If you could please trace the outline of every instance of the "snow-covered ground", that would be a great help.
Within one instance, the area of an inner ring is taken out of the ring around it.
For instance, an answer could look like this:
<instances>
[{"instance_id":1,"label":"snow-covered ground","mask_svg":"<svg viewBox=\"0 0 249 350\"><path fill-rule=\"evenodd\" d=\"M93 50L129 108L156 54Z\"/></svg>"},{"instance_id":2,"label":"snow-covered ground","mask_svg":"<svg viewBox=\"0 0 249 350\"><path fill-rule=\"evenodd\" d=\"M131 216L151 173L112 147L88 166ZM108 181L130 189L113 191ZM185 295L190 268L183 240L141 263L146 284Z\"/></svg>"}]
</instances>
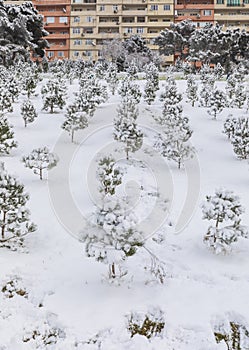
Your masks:
<instances>
[{"instance_id":1,"label":"snow-covered ground","mask_svg":"<svg viewBox=\"0 0 249 350\"><path fill-rule=\"evenodd\" d=\"M29 204L32 220L38 225L38 230L27 237L25 241L28 252L17 252L1 249L0 260L1 272L0 279L1 287L16 276L20 278L19 284L28 291L28 299L18 295L8 299L0 292L0 349L15 350L42 348L33 342L23 342L24 335L34 330L37 324L46 328L46 322L53 326L57 326L65 332L60 343L46 348L60 350L74 349L137 350L144 349L169 350L211 350L228 348L224 343L216 344L213 332L213 321L215 317L225 318L231 313L249 322L249 241L244 239L233 245L233 251L228 255L216 255L206 249L203 238L209 223L203 220L200 205L206 195L214 193L215 189L222 187L232 190L239 196L246 210L242 220L245 225L249 225L249 166L247 161L238 160L234 154L230 143L222 131L225 118L231 113L236 117L247 115L245 109L227 108L214 120L208 115L206 107L193 107L183 98L183 114L189 117L193 133L191 140L196 152L195 157L179 170L175 163L163 159L153 148L153 137L159 129L151 115L161 110L161 103L158 98L149 108L143 101L139 104L140 114L138 122L145 135L143 147L131 157L132 161L126 161L124 153L113 139L113 120L120 97L116 94L98 108L88 128L75 134L75 143L71 144L70 137L61 128L64 118L65 109L52 115L42 109L40 90L46 79L38 85L37 96L31 98L40 116L25 129L19 111L23 96L14 105L14 112L8 114L9 120L13 126L19 146L8 156L1 157L10 173L17 175L30 194ZM125 171L124 183L119 190L121 195L127 194L134 212L139 218L139 224L147 238L146 246L164 263L167 276L164 284L156 283L148 271L152 259L143 249L127 260L128 274L120 284L110 284L107 278L108 266L85 256L84 244L80 242L80 231L84 230L99 200L97 191L96 162L100 156L111 153ZM126 315L133 311L145 314L150 307L160 307L165 313L165 328L163 335L150 340L142 336L130 337L126 330ZM49 172L48 179L42 181L21 163L20 158L40 146L47 146L60 156L58 166ZM67 106L71 101L78 87L76 80L68 89ZM177 80L178 90L184 93L186 88L186 80ZM101 345L98 341L88 341L101 331L103 341ZM158 238L158 231L164 239L160 244L153 238ZM224 89L225 82L217 82L218 87ZM144 80L139 80L140 87L144 87Z\"/></svg>"}]
</instances>

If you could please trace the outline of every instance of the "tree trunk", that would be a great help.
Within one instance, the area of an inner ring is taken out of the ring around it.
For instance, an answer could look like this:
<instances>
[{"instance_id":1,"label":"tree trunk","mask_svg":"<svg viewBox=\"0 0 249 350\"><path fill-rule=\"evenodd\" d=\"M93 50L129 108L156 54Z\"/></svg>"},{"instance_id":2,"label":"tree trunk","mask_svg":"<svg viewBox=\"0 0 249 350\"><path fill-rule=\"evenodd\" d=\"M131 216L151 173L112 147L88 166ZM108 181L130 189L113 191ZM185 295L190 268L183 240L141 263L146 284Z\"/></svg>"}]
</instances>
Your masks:
<instances>
[{"instance_id":1,"label":"tree trunk","mask_svg":"<svg viewBox=\"0 0 249 350\"><path fill-rule=\"evenodd\" d=\"M181 160L179 158L178 163L178 169L182 168L181 167Z\"/></svg>"},{"instance_id":2,"label":"tree trunk","mask_svg":"<svg viewBox=\"0 0 249 350\"><path fill-rule=\"evenodd\" d=\"M3 212L3 225L1 229L1 236L3 240L5 237L5 226L6 222L5 224L6 218L6 212Z\"/></svg>"},{"instance_id":3,"label":"tree trunk","mask_svg":"<svg viewBox=\"0 0 249 350\"><path fill-rule=\"evenodd\" d=\"M115 278L116 277L115 268L115 263L112 263L111 268L111 278Z\"/></svg>"},{"instance_id":4,"label":"tree trunk","mask_svg":"<svg viewBox=\"0 0 249 350\"><path fill-rule=\"evenodd\" d=\"M216 224L216 228L218 228L219 222L219 214L217 217Z\"/></svg>"},{"instance_id":5,"label":"tree trunk","mask_svg":"<svg viewBox=\"0 0 249 350\"><path fill-rule=\"evenodd\" d=\"M126 150L126 159L129 160L129 151L127 147Z\"/></svg>"},{"instance_id":6,"label":"tree trunk","mask_svg":"<svg viewBox=\"0 0 249 350\"><path fill-rule=\"evenodd\" d=\"M72 129L71 136L71 141L73 144L74 140L74 131Z\"/></svg>"},{"instance_id":7,"label":"tree trunk","mask_svg":"<svg viewBox=\"0 0 249 350\"><path fill-rule=\"evenodd\" d=\"M50 109L50 113L53 113L54 112L54 108L53 104L51 104Z\"/></svg>"},{"instance_id":8,"label":"tree trunk","mask_svg":"<svg viewBox=\"0 0 249 350\"><path fill-rule=\"evenodd\" d=\"M42 173L42 168L39 169L40 180L44 179L43 178Z\"/></svg>"}]
</instances>

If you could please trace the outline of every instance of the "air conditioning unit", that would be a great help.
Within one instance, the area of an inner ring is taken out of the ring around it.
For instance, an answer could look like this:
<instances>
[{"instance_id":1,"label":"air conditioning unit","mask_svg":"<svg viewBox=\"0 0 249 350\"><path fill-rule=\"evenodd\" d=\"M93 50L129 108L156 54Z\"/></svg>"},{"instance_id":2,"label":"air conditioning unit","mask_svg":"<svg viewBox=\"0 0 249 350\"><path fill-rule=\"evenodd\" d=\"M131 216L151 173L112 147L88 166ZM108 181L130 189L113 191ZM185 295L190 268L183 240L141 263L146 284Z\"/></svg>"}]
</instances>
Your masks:
<instances>
[{"instance_id":1,"label":"air conditioning unit","mask_svg":"<svg viewBox=\"0 0 249 350\"><path fill-rule=\"evenodd\" d=\"M126 32L122 35L127 36L127 33Z\"/></svg>"},{"instance_id":2,"label":"air conditioning unit","mask_svg":"<svg viewBox=\"0 0 249 350\"><path fill-rule=\"evenodd\" d=\"M199 19L201 17L200 14L197 14L196 18L197 17Z\"/></svg>"},{"instance_id":3,"label":"air conditioning unit","mask_svg":"<svg viewBox=\"0 0 249 350\"><path fill-rule=\"evenodd\" d=\"M83 33L81 33L81 36L84 37L86 35Z\"/></svg>"},{"instance_id":4,"label":"air conditioning unit","mask_svg":"<svg viewBox=\"0 0 249 350\"><path fill-rule=\"evenodd\" d=\"M118 14L118 10L115 9L115 10L112 11L116 14L117 12Z\"/></svg>"}]
</instances>

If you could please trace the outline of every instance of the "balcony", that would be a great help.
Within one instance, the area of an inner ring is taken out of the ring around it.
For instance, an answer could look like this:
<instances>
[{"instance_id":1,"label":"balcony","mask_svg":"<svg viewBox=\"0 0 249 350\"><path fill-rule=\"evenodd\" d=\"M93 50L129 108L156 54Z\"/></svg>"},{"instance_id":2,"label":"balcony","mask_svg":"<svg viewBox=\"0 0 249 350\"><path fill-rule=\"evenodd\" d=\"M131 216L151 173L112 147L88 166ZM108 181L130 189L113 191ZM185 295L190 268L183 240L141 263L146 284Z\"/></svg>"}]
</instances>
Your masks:
<instances>
[{"instance_id":1,"label":"balcony","mask_svg":"<svg viewBox=\"0 0 249 350\"><path fill-rule=\"evenodd\" d=\"M246 21L249 22L249 16L245 14L246 15L239 14L233 15L225 14L221 13L223 14L215 14L214 16L214 20L219 21L217 22L221 21L234 22L234 24L236 24L240 25L240 22Z\"/></svg>"},{"instance_id":2,"label":"balcony","mask_svg":"<svg viewBox=\"0 0 249 350\"><path fill-rule=\"evenodd\" d=\"M203 10L214 9L214 4L197 4L199 5L189 3L187 4L176 4L175 6L175 10L185 10L183 9L189 10L187 9L191 10L193 9Z\"/></svg>"}]
</instances>

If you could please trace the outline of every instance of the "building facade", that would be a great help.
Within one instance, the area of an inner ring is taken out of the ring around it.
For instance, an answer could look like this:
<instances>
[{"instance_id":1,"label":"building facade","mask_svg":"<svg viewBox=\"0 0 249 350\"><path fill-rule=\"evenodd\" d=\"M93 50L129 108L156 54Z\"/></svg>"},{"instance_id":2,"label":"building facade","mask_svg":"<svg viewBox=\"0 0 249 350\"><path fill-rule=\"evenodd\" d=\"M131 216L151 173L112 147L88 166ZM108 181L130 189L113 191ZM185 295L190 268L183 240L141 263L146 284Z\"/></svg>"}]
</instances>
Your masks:
<instances>
[{"instance_id":1,"label":"building facade","mask_svg":"<svg viewBox=\"0 0 249 350\"><path fill-rule=\"evenodd\" d=\"M44 28L49 34L46 38L48 41L50 47L46 50L46 54L49 60L69 58L70 56L70 19L71 7L70 0L33 0L34 7L44 16Z\"/></svg>"},{"instance_id":2,"label":"building facade","mask_svg":"<svg viewBox=\"0 0 249 350\"><path fill-rule=\"evenodd\" d=\"M111 0L72 0L71 7L70 49L70 59L81 58L92 60L95 63L101 56L102 42L116 38L125 39L134 34L138 34L147 40L148 45L152 50L157 48L152 44L152 40L166 27L170 26L174 19L174 5L173 0L156 1L150 0L115 0L115 2Z\"/></svg>"},{"instance_id":3,"label":"building facade","mask_svg":"<svg viewBox=\"0 0 249 350\"><path fill-rule=\"evenodd\" d=\"M33 0L33 3L36 8L44 17L44 26L49 34L46 38L51 46L46 51L46 55L50 60L68 58L90 60L96 63L101 57L103 43L112 39L125 39L134 34L138 34L146 40L149 47L154 51L158 48L153 44L153 40L161 31L170 26L173 22L177 23L185 19L191 19L199 27L205 26L206 23L218 23L225 28L236 27L249 31L249 0ZM19 4L26 0L7 0L6 3ZM166 63L172 63L173 57L166 57Z\"/></svg>"}]
</instances>

